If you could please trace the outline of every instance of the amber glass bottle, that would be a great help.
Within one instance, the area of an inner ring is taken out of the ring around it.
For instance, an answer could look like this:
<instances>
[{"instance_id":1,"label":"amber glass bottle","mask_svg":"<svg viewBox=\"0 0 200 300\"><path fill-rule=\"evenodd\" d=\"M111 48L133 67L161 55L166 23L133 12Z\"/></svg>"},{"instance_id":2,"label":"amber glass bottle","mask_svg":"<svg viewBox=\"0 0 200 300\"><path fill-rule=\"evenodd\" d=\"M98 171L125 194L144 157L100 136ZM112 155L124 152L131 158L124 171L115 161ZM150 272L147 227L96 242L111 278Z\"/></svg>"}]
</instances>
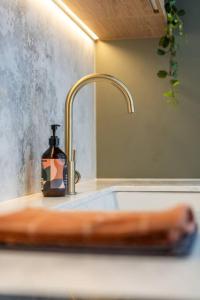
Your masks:
<instances>
[{"instance_id":1,"label":"amber glass bottle","mask_svg":"<svg viewBox=\"0 0 200 300\"><path fill-rule=\"evenodd\" d=\"M42 191L44 196L49 197L54 197L65 196L66 191L67 179L67 172L66 155L59 147L59 139L56 135L56 129L61 125L54 124L50 126L54 134L49 138L49 147L42 156L41 165L41 185Z\"/></svg>"}]
</instances>

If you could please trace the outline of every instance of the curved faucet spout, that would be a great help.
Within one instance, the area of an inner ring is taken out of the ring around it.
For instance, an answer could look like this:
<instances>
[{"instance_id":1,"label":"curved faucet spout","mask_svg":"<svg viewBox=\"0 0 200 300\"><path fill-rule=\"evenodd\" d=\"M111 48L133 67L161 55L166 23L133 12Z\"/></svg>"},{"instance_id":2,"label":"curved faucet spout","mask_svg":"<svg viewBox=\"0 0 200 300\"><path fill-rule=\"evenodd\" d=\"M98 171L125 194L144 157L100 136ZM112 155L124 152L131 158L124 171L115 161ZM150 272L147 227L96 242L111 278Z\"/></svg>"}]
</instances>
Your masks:
<instances>
[{"instance_id":1,"label":"curved faucet spout","mask_svg":"<svg viewBox=\"0 0 200 300\"><path fill-rule=\"evenodd\" d=\"M68 179L67 194L75 194L74 173L75 173L74 160L74 152L72 146L73 129L72 127L73 105L74 100L76 95L80 89L89 83L94 82L107 80L113 85L120 90L126 100L127 104L128 113L134 113L134 107L133 100L131 94L125 84L121 81L113 76L106 74L95 73L85 76L75 83L70 90L67 96L65 106L65 148L67 156L68 162Z\"/></svg>"}]
</instances>

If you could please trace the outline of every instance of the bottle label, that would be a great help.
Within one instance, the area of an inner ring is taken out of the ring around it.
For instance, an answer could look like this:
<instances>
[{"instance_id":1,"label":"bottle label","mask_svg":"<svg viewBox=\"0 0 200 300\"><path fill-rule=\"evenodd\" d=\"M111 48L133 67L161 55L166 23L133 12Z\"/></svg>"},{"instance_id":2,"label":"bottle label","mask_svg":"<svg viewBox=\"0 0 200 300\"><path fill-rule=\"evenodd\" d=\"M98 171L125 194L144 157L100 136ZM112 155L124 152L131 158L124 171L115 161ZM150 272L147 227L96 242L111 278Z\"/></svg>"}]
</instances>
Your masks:
<instances>
[{"instance_id":1,"label":"bottle label","mask_svg":"<svg viewBox=\"0 0 200 300\"><path fill-rule=\"evenodd\" d=\"M57 189L65 189L66 187L66 178L67 172L66 163L65 159L42 159L42 179L41 183L42 187L42 190Z\"/></svg>"}]
</instances>

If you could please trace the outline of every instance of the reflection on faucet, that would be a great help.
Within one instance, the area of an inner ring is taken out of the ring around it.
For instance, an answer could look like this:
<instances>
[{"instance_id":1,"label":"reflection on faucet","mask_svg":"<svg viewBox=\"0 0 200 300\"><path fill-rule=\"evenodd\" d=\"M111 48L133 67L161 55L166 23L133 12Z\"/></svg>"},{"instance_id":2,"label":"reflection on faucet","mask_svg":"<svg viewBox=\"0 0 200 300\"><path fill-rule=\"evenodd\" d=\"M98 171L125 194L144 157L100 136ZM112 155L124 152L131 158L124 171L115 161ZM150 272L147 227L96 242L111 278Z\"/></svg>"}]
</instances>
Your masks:
<instances>
[{"instance_id":1,"label":"reflection on faucet","mask_svg":"<svg viewBox=\"0 0 200 300\"><path fill-rule=\"evenodd\" d=\"M73 130L72 122L73 110L73 103L76 95L80 89L89 83L103 80L107 80L122 92L127 103L128 113L133 113L134 109L133 100L131 94L123 82L113 76L106 74L101 74L95 73L86 76L82 78L73 85L68 94L66 99L65 108L65 149L67 157L68 162L67 195L71 195L75 194L75 151L72 146Z\"/></svg>"}]
</instances>

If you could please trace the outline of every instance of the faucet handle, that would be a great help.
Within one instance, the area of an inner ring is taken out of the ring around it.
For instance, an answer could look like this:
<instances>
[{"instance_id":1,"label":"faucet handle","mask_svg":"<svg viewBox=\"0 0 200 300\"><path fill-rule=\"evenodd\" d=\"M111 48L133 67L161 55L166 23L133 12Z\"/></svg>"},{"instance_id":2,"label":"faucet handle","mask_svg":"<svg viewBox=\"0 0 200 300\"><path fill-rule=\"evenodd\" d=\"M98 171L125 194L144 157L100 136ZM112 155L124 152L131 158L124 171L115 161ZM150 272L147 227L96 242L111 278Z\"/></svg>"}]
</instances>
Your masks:
<instances>
[{"instance_id":1,"label":"faucet handle","mask_svg":"<svg viewBox=\"0 0 200 300\"><path fill-rule=\"evenodd\" d=\"M76 184L80 181L81 177L81 175L79 171L75 170L75 184ZM75 163L76 159L76 151L77 150L73 149L73 153L72 157L74 158L72 158Z\"/></svg>"},{"instance_id":2,"label":"faucet handle","mask_svg":"<svg viewBox=\"0 0 200 300\"><path fill-rule=\"evenodd\" d=\"M81 179L81 175L79 171L75 170L75 184L77 184L80 180Z\"/></svg>"},{"instance_id":3,"label":"faucet handle","mask_svg":"<svg viewBox=\"0 0 200 300\"><path fill-rule=\"evenodd\" d=\"M75 163L76 159L76 151L77 150L73 149L72 158L72 159Z\"/></svg>"}]
</instances>

